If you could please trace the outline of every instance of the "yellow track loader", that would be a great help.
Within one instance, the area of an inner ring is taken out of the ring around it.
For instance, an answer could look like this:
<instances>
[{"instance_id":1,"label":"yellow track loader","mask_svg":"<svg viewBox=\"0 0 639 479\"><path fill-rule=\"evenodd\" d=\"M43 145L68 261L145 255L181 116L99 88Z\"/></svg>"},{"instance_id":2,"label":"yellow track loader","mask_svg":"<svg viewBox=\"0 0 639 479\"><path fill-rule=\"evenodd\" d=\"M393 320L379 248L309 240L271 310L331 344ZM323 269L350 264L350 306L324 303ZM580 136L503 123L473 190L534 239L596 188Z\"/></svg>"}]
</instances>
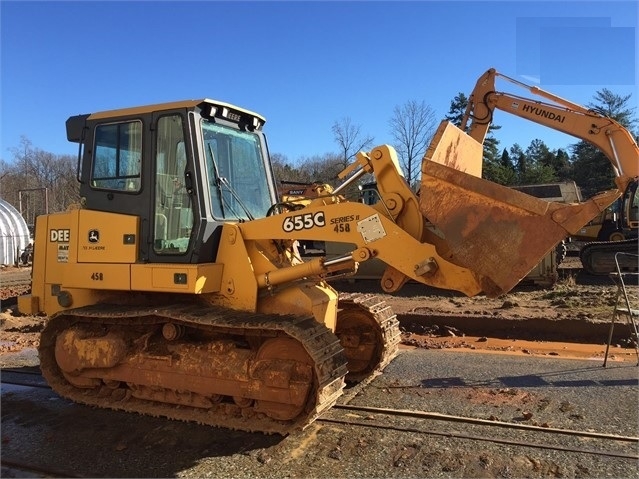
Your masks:
<instances>
[{"instance_id":1,"label":"yellow track loader","mask_svg":"<svg viewBox=\"0 0 639 479\"><path fill-rule=\"evenodd\" d=\"M236 429L284 434L307 425L338 400L346 381L359 381L386 366L396 353L401 334L394 313L377 295L339 295L326 279L355 271L359 263L378 257L388 265L381 281L384 291L396 292L408 279L469 294L499 295L509 290L563 237L589 220L617 196L607 195L582 205L552 204L480 179L481 142L458 129L445 124L424 159L421 192L415 196L400 173L395 151L386 144L357 155L356 162L343 172L343 184L297 209L280 207L263 130L265 119L260 115L228 103L201 99L115 110L69 117L66 126L68 140L79 144L78 169L81 203L63 212L37 217L31 294L18 298L21 313L49 315L39 346L41 371L56 393L81 403ZM304 262L294 253L297 240L336 241L357 245L351 252L330 260L320 257ZM366 172L374 174L383 201L373 206L345 200L340 192Z\"/></svg>"}]
</instances>

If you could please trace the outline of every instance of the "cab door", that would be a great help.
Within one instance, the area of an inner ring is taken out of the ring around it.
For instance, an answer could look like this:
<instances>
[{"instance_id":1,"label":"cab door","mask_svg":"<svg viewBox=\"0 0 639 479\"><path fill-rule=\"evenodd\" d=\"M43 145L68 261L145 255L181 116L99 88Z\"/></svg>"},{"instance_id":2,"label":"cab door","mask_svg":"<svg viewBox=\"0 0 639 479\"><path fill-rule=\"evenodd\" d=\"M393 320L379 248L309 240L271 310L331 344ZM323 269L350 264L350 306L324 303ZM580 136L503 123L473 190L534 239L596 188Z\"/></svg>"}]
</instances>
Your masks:
<instances>
[{"instance_id":1,"label":"cab door","mask_svg":"<svg viewBox=\"0 0 639 479\"><path fill-rule=\"evenodd\" d=\"M149 260L155 262L187 263L192 261L194 229L194 197L192 162L186 140L187 136L186 121L183 110L177 111L166 111L154 114L153 119L154 142L151 162L152 190L152 201L150 205Z\"/></svg>"},{"instance_id":2,"label":"cab door","mask_svg":"<svg viewBox=\"0 0 639 479\"><path fill-rule=\"evenodd\" d=\"M87 209L136 216L140 218L139 227L135 240L138 247L137 258L143 262L148 250L144 239L148 234L149 199L151 183L147 171L150 163L145 160L152 146L150 139L149 117L144 115L134 117L111 118L89 121L86 126L87 136L84 141L85 147L80 175L81 180L80 193ZM95 225L94 229L109 228L109 224Z\"/></svg>"}]
</instances>

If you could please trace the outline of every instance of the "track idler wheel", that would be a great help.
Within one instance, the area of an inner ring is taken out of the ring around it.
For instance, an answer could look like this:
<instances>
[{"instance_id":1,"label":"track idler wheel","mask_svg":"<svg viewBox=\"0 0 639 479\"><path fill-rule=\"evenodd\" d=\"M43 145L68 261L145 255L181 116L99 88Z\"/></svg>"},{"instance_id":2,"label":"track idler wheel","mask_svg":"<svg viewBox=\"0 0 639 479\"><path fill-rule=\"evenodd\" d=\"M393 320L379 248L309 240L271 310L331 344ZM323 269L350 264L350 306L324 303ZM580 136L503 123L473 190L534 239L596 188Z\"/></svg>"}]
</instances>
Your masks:
<instances>
[{"instance_id":1,"label":"track idler wheel","mask_svg":"<svg viewBox=\"0 0 639 479\"><path fill-rule=\"evenodd\" d=\"M347 308L338 312L336 329L336 333L344 350L348 363L349 374L346 378L350 380L365 376L374 371L381 359L383 347L383 340L379 326L374 318L364 309L356 308Z\"/></svg>"}]
</instances>

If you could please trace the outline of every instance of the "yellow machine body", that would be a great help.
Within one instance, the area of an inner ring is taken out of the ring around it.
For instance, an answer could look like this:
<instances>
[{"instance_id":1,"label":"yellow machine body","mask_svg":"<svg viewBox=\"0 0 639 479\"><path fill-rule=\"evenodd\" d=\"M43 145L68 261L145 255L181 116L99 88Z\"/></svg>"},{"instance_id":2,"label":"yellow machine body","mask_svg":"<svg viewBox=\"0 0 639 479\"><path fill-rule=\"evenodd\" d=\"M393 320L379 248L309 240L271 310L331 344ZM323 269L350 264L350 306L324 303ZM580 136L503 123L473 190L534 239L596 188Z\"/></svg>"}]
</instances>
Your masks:
<instances>
[{"instance_id":1,"label":"yellow machine body","mask_svg":"<svg viewBox=\"0 0 639 479\"><path fill-rule=\"evenodd\" d=\"M339 175L344 181L338 188L319 187L316 197L282 203L278 201L261 115L227 103L201 99L73 116L67 122L67 139L80 144L79 163L81 207L37 218L31 294L18 299L21 313L50 315L39 346L42 374L58 393L80 403L252 431L285 433L307 425L336 402L346 381L359 381L384 368L397 353L400 334L398 319L378 295L340 295L327 281L337 276L353 274L361 263L377 258L387 265L381 279L382 290L393 294L409 280L470 295L500 295L510 290L564 237L578 230L620 195L616 190L581 204L568 205L544 201L481 179L482 143L487 123L473 122L468 132L443 121L424 157L420 192L417 196L405 181L394 149L386 144L357 154L356 160ZM621 189L637 174L637 148L611 119L595 118L611 131L612 147L602 146L612 155ZM303 262L296 252L297 241L336 241L354 246L338 258L316 257ZM367 173L374 174L381 200L373 206L345 199L341 192ZM475 120L501 102L485 94L494 74L480 80L471 99ZM565 125L584 125L567 119L579 114L595 121L589 112L564 110Z\"/></svg>"}]
</instances>

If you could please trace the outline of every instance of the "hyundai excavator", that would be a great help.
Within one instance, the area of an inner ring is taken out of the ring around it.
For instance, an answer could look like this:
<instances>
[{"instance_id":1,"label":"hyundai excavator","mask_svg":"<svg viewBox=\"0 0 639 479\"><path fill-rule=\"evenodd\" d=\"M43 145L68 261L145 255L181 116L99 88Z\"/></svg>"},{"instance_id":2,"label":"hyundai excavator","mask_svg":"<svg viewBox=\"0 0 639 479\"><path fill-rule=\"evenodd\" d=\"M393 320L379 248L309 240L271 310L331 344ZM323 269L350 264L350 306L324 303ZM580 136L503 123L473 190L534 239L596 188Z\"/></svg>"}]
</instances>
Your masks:
<instances>
[{"instance_id":1,"label":"hyundai excavator","mask_svg":"<svg viewBox=\"0 0 639 479\"><path fill-rule=\"evenodd\" d=\"M639 151L633 135L618 122L577 104L535 87L526 84L499 73L494 69L490 69L479 78L471 95L460 127L477 141L482 142L492 121L494 109L500 110L573 136L591 144L600 150L609 160L615 173L615 182L618 189L619 216L616 220L614 230L606 236L615 240L591 242L581 247L580 256L584 269L591 274L609 274L615 270L615 252L637 253L637 242L639 197L637 191L639 171ZM495 90L495 80L499 77L513 83L552 103L534 100ZM631 257L619 256L625 262L620 265L623 269L637 271L637 265Z\"/></svg>"},{"instance_id":2,"label":"hyundai excavator","mask_svg":"<svg viewBox=\"0 0 639 479\"><path fill-rule=\"evenodd\" d=\"M340 294L327 281L333 277L354 273L360 263L376 257L388 265L380 282L384 292L397 292L407 280L473 295L497 296L511 289L561 238L583 225L614 200L617 192L603 194L584 204L572 205L549 203L481 179L481 143L449 123L424 158L421 191L416 196L402 176L394 149L386 144L357 154L355 162L340 174L343 183L298 209L279 206L261 115L228 103L198 99L72 116L66 122L67 139L78 144L78 173L81 201L66 211L37 217L31 294L18 297L20 313L48 315L39 344L40 367L48 383L59 395L84 404L241 430L285 434L305 427L336 402L347 382L357 382L384 368L397 353L400 333L396 316L378 295ZM294 252L298 240L339 241L355 245L353 250L330 260L320 256L303 262ZM382 200L373 206L345 199L341 192L368 172L374 174ZM506 243L495 246L494 238L510 238Z\"/></svg>"}]
</instances>

